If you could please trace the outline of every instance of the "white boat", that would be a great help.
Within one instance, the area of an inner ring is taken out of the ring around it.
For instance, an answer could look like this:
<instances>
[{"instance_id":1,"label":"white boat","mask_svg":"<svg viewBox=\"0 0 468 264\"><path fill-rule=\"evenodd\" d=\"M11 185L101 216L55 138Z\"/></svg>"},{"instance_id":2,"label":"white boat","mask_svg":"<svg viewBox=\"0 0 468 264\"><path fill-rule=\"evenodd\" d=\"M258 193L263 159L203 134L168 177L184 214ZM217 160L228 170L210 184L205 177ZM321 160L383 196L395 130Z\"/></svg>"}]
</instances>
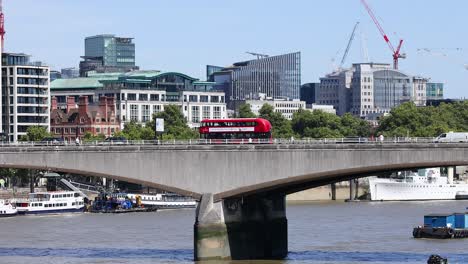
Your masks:
<instances>
[{"instance_id":1,"label":"white boat","mask_svg":"<svg viewBox=\"0 0 468 264\"><path fill-rule=\"evenodd\" d=\"M56 214L60 213L83 212L84 210L84 201L78 192L68 191L58 191L56 192L44 192L30 193L29 199L22 199L16 200L16 205L19 214Z\"/></svg>"},{"instance_id":2,"label":"white boat","mask_svg":"<svg viewBox=\"0 0 468 264\"><path fill-rule=\"evenodd\" d=\"M17 215L18 212L15 205L7 200L0 200L0 217L9 217Z\"/></svg>"},{"instance_id":3,"label":"white boat","mask_svg":"<svg viewBox=\"0 0 468 264\"><path fill-rule=\"evenodd\" d=\"M141 204L145 206L151 207L155 207L159 209L169 209L192 208L196 208L197 202L191 198L175 194L144 194L122 193L111 194L118 199L122 199L129 198L133 203L137 203L137 196L141 197Z\"/></svg>"},{"instance_id":4,"label":"white boat","mask_svg":"<svg viewBox=\"0 0 468 264\"><path fill-rule=\"evenodd\" d=\"M369 187L372 201L380 201L425 200L454 200L457 194L468 193L468 184L464 183L450 182L447 177L441 176L439 168L430 168L428 169L418 170L418 173L413 173L401 179L393 179L369 178Z\"/></svg>"}]
</instances>

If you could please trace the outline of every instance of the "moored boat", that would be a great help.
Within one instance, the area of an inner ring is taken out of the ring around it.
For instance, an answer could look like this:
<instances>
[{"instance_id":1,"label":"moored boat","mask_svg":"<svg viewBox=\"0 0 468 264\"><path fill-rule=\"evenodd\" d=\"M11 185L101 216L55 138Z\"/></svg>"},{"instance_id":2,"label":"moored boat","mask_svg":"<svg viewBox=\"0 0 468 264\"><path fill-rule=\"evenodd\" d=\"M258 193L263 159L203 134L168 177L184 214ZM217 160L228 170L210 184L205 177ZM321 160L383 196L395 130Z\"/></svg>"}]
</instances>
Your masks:
<instances>
[{"instance_id":1,"label":"moored boat","mask_svg":"<svg viewBox=\"0 0 468 264\"><path fill-rule=\"evenodd\" d=\"M61 213L84 212L84 201L78 192L68 191L59 191L57 192L44 192L30 193L29 198L25 199L16 200L16 204L19 214L56 214Z\"/></svg>"},{"instance_id":2,"label":"moored boat","mask_svg":"<svg viewBox=\"0 0 468 264\"><path fill-rule=\"evenodd\" d=\"M9 217L17 215L18 212L16 206L12 203L7 200L0 200L0 217Z\"/></svg>"},{"instance_id":3,"label":"moored boat","mask_svg":"<svg viewBox=\"0 0 468 264\"><path fill-rule=\"evenodd\" d=\"M123 193L116 193L111 196L120 199L129 199L135 204L139 203L146 207L154 207L158 209L174 209L191 208L195 208L197 204L195 200L189 197L183 196L176 194L145 194Z\"/></svg>"},{"instance_id":4,"label":"moored boat","mask_svg":"<svg viewBox=\"0 0 468 264\"><path fill-rule=\"evenodd\" d=\"M463 194L468 194L468 184L459 182L454 182L447 177L441 175L439 168L431 168L427 169L423 169L402 178L398 179L369 178L369 187L371 200L376 201L400 201L409 200L413 201L428 200L450 200L466 198Z\"/></svg>"}]
</instances>

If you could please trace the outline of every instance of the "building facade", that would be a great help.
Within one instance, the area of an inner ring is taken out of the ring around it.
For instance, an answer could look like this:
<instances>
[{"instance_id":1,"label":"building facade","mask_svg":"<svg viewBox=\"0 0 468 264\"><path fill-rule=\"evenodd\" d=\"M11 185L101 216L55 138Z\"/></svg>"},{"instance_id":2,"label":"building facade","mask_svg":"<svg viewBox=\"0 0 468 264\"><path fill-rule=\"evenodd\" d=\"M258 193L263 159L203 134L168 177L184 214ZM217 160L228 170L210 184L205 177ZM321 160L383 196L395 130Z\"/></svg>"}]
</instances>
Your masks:
<instances>
[{"instance_id":1,"label":"building facade","mask_svg":"<svg viewBox=\"0 0 468 264\"><path fill-rule=\"evenodd\" d=\"M300 52L287 54L234 63L232 66L223 68L218 72L216 66L211 66L207 67L210 78L208 80L216 82L216 89L223 90L226 94L228 105L231 109L235 109L235 104L231 104L231 102L248 100L253 98L257 93L262 93L269 97L276 99L300 99L301 71L301 59Z\"/></svg>"},{"instance_id":2,"label":"building facade","mask_svg":"<svg viewBox=\"0 0 468 264\"><path fill-rule=\"evenodd\" d=\"M308 106L317 102L317 96L319 91L320 83L307 83L302 85L301 84L300 93L300 99L301 101L305 101Z\"/></svg>"},{"instance_id":3,"label":"building facade","mask_svg":"<svg viewBox=\"0 0 468 264\"><path fill-rule=\"evenodd\" d=\"M60 137L69 142L75 142L76 138L82 139L87 132L94 136L102 134L106 137L112 136L116 132L120 131L120 123L115 112L115 99L113 98L101 97L97 103L89 104L87 96L81 96L78 102L75 101L75 97L71 96L66 98L67 104L65 109L58 108L56 97L52 97L51 101L51 133L56 137Z\"/></svg>"},{"instance_id":4,"label":"building facade","mask_svg":"<svg viewBox=\"0 0 468 264\"><path fill-rule=\"evenodd\" d=\"M304 101L294 100L290 101L284 100L246 100L245 103L250 105L251 110L254 114L258 116L260 110L263 106L265 104L271 105L274 109L274 111L282 114L287 120L292 120L293 114L301 109L306 109L306 102Z\"/></svg>"},{"instance_id":5,"label":"building facade","mask_svg":"<svg viewBox=\"0 0 468 264\"><path fill-rule=\"evenodd\" d=\"M320 79L320 84L317 93L317 105L332 105L338 115L344 115L345 113L350 111L351 105L350 99L351 93L351 82L353 75L354 69L342 69L344 70L337 71L327 75Z\"/></svg>"},{"instance_id":6,"label":"building facade","mask_svg":"<svg viewBox=\"0 0 468 264\"><path fill-rule=\"evenodd\" d=\"M85 38L85 55L81 58L85 59L80 62L80 66L79 73L82 78L88 76L88 72L106 73L109 72L126 72L136 70L139 68L135 65L135 45L133 42L133 38L123 37L116 37L115 35L107 34L92 36Z\"/></svg>"},{"instance_id":7,"label":"building facade","mask_svg":"<svg viewBox=\"0 0 468 264\"><path fill-rule=\"evenodd\" d=\"M343 69L321 78L321 82L318 94L318 104L332 104L336 109L338 115L342 115L347 112L365 119L374 119L386 113L389 113L391 109L405 102L412 101L418 106L422 106L426 105L426 88L427 78L416 76L412 76L398 70L393 69L390 64L380 63L358 63L353 65L351 69Z\"/></svg>"},{"instance_id":8,"label":"building facade","mask_svg":"<svg viewBox=\"0 0 468 264\"><path fill-rule=\"evenodd\" d=\"M150 120L154 114L163 111L167 105L179 105L190 127L198 127L201 120L209 118L227 118L227 112L224 92L213 90L214 82L204 82L181 73L173 72L145 71L138 71L120 74L97 74L87 78L70 79L66 81L58 80L52 83L52 93L57 99L57 106L62 109L66 104L66 96L73 96L77 98L81 96L86 96L90 102L102 97L110 97L116 99L116 114L123 127L126 122L133 121L144 124Z\"/></svg>"},{"instance_id":9,"label":"building facade","mask_svg":"<svg viewBox=\"0 0 468 264\"><path fill-rule=\"evenodd\" d=\"M440 100L444 98L444 92L443 94L444 88L444 84L442 83L428 82L426 85L426 94L427 100Z\"/></svg>"},{"instance_id":10,"label":"building facade","mask_svg":"<svg viewBox=\"0 0 468 264\"><path fill-rule=\"evenodd\" d=\"M74 67L69 67L71 68L65 68L61 69L61 78L67 79L72 78L78 78L80 76L79 73L79 69L78 69Z\"/></svg>"},{"instance_id":11,"label":"building facade","mask_svg":"<svg viewBox=\"0 0 468 264\"><path fill-rule=\"evenodd\" d=\"M30 56L25 54L9 53L2 53L2 94L1 108L2 112L1 125L2 131L10 142L17 142L21 136L25 135L28 128L32 126L44 126L49 132L50 126L50 70L48 66L36 66L29 61Z\"/></svg>"}]
</instances>

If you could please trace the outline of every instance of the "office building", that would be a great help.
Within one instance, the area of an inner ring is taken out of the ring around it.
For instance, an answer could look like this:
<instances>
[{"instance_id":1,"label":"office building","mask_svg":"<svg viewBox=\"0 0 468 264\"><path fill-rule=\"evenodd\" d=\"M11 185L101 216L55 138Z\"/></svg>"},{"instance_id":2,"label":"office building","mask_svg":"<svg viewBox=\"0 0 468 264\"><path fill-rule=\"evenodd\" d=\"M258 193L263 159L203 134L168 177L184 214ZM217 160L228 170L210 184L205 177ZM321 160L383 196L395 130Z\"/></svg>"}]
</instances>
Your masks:
<instances>
[{"instance_id":1,"label":"office building","mask_svg":"<svg viewBox=\"0 0 468 264\"><path fill-rule=\"evenodd\" d=\"M300 99L301 101L305 101L307 105L310 105L316 103L319 90L320 83L307 83L302 85L301 84L300 93Z\"/></svg>"},{"instance_id":2,"label":"office building","mask_svg":"<svg viewBox=\"0 0 468 264\"><path fill-rule=\"evenodd\" d=\"M236 109L236 105L240 104L245 100L253 99L257 94L262 93L269 97L276 99L300 99L301 67L300 52L281 55L259 58L258 59L235 63L231 66L225 67L220 70L213 66L207 67L209 75L209 80L216 82L216 89L223 90L226 94L226 100L230 109Z\"/></svg>"},{"instance_id":3,"label":"office building","mask_svg":"<svg viewBox=\"0 0 468 264\"><path fill-rule=\"evenodd\" d=\"M80 62L80 68L79 72L81 77L86 77L89 72L105 73L110 72L126 72L136 70L139 68L135 65L135 45L133 42L133 38L123 37L116 37L115 35L107 34L92 36L85 38L85 55L81 58L85 59Z\"/></svg>"},{"instance_id":4,"label":"office building","mask_svg":"<svg viewBox=\"0 0 468 264\"><path fill-rule=\"evenodd\" d=\"M53 70L51 70L50 73L50 82L54 81L54 80L62 78L61 72Z\"/></svg>"},{"instance_id":5,"label":"office building","mask_svg":"<svg viewBox=\"0 0 468 264\"><path fill-rule=\"evenodd\" d=\"M71 68L65 68L61 69L61 78L67 79L74 78L78 78L79 76L79 69L78 69L74 67L69 67Z\"/></svg>"},{"instance_id":6,"label":"office building","mask_svg":"<svg viewBox=\"0 0 468 264\"><path fill-rule=\"evenodd\" d=\"M282 114L286 119L291 120L293 116L293 114L301 109L306 109L306 104L304 101L294 100L290 101L277 99L273 100L273 99L266 100L262 99L263 100L246 100L245 103L250 105L251 110L254 114L258 116L260 114L260 110L263 106L265 104L271 105L274 109L274 111Z\"/></svg>"},{"instance_id":7,"label":"office building","mask_svg":"<svg viewBox=\"0 0 468 264\"><path fill-rule=\"evenodd\" d=\"M413 80L413 90L410 96L409 100L415 103L416 106L424 106L426 105L427 95L427 85L428 79L420 76L414 76L412 82Z\"/></svg>"},{"instance_id":8,"label":"office building","mask_svg":"<svg viewBox=\"0 0 468 264\"><path fill-rule=\"evenodd\" d=\"M6 136L9 141L15 142L19 140L21 136L26 135L27 129L32 126L42 126L49 130L50 124L50 106L49 102L50 94L50 71L49 67L42 64L34 64L30 62L30 56L22 53L2 53L2 95L1 108L2 112L1 125L2 131Z\"/></svg>"},{"instance_id":9,"label":"office building","mask_svg":"<svg viewBox=\"0 0 468 264\"><path fill-rule=\"evenodd\" d=\"M444 88L444 84L442 83L428 82L426 85L426 94L427 100L440 100L444 98L444 92L443 94Z\"/></svg>"},{"instance_id":10,"label":"office building","mask_svg":"<svg viewBox=\"0 0 468 264\"><path fill-rule=\"evenodd\" d=\"M422 106L426 105L426 84L428 79L422 77L409 75L401 71L393 69L390 64L380 63L356 63L349 69L342 69L332 73L322 78L317 98L318 104L330 104L335 107L338 115L342 115L347 112L365 119L374 119L386 113L389 113L391 109L405 102L412 101L418 106Z\"/></svg>"},{"instance_id":11,"label":"office building","mask_svg":"<svg viewBox=\"0 0 468 264\"><path fill-rule=\"evenodd\" d=\"M177 105L181 107L182 112L186 118L190 127L198 127L201 120L211 118L227 118L227 112L224 92L212 89L215 83L202 81L184 74L175 72L145 71L136 71L127 73L95 74L87 78L63 79L54 81L51 85L52 95L57 98L57 107L62 108L66 107L67 96L74 96L78 101L81 96L87 97L89 102L94 102L102 96L116 98L116 114L123 127L124 123L132 121L144 124L149 121L153 114L163 111L166 105Z\"/></svg>"},{"instance_id":12,"label":"office building","mask_svg":"<svg viewBox=\"0 0 468 264\"><path fill-rule=\"evenodd\" d=\"M316 101L318 105L333 105L334 109L335 109L337 114L341 116L350 111L351 105L350 99L351 91L351 82L353 75L353 69L341 69L343 70L336 71L320 79L320 84L317 93L316 97Z\"/></svg>"}]
</instances>

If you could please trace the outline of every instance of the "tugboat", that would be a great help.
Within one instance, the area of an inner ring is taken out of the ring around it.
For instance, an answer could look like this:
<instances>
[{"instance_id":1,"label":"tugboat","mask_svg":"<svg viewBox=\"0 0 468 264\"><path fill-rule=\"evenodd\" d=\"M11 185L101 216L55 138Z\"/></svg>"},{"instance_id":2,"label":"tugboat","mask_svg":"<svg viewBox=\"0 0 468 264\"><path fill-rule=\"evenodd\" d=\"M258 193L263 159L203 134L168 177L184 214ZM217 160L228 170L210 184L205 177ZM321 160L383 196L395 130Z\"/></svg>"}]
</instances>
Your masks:
<instances>
[{"instance_id":1,"label":"tugboat","mask_svg":"<svg viewBox=\"0 0 468 264\"><path fill-rule=\"evenodd\" d=\"M418 226L413 229L413 238L434 238L439 239L462 238L468 238L468 213L453 213L451 214L430 214L424 216L424 226Z\"/></svg>"},{"instance_id":2,"label":"tugboat","mask_svg":"<svg viewBox=\"0 0 468 264\"><path fill-rule=\"evenodd\" d=\"M15 205L12 203L6 200L0 200L0 217L11 217L17 215L18 212Z\"/></svg>"}]
</instances>

